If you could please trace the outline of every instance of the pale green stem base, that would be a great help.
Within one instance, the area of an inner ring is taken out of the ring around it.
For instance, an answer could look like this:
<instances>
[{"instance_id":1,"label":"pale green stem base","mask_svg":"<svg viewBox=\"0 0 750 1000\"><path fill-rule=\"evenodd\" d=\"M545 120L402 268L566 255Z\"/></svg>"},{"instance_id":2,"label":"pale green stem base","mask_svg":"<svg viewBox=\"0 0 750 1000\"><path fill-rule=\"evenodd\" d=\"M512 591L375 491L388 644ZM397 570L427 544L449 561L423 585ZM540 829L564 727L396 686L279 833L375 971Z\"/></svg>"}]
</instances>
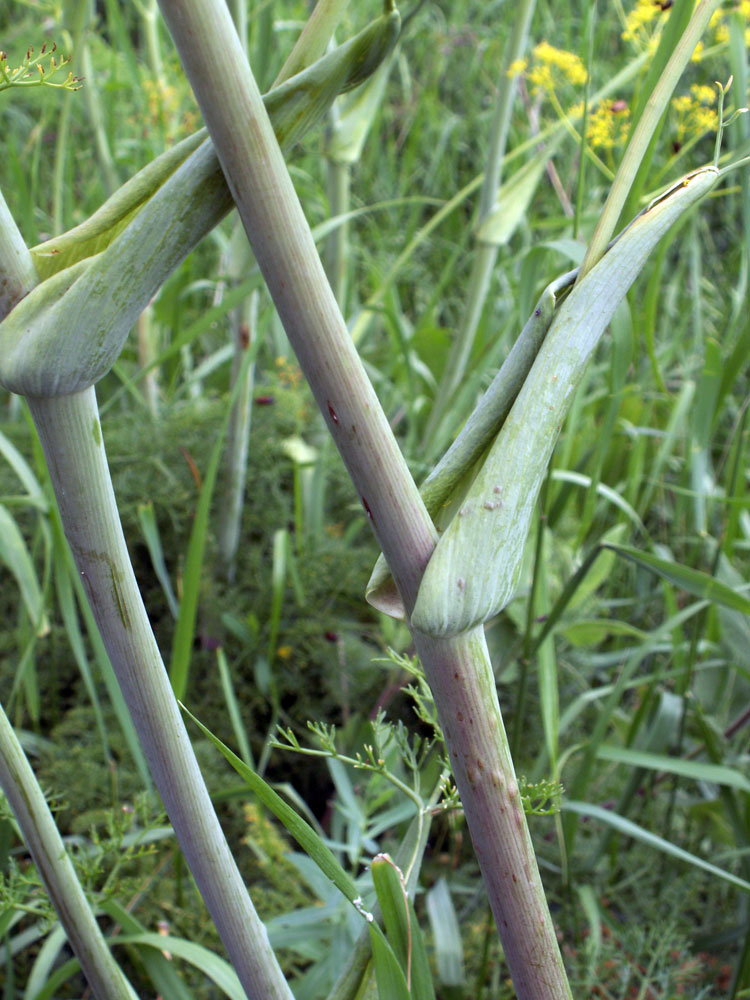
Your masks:
<instances>
[{"instance_id":1,"label":"pale green stem base","mask_svg":"<svg viewBox=\"0 0 750 1000\"><path fill-rule=\"evenodd\" d=\"M137 996L111 954L89 905L32 769L4 712L0 707L0 784L19 825L21 832L76 957L97 1000L137 1000Z\"/></svg>"},{"instance_id":2,"label":"pale green stem base","mask_svg":"<svg viewBox=\"0 0 750 1000\"><path fill-rule=\"evenodd\" d=\"M94 387L75 395L28 401L46 456L65 531L95 617L159 791L185 857L247 995L254 1000L291 1000L292 996L269 945L266 932L247 893L212 806L140 596L120 524L102 439Z\"/></svg>"},{"instance_id":3,"label":"pale green stem base","mask_svg":"<svg viewBox=\"0 0 750 1000\"><path fill-rule=\"evenodd\" d=\"M437 707L453 772L515 988L519 1000L573 1000L549 911L519 792L496 690L496 685L482 626L451 639L436 639L413 630L413 636Z\"/></svg>"}]
</instances>

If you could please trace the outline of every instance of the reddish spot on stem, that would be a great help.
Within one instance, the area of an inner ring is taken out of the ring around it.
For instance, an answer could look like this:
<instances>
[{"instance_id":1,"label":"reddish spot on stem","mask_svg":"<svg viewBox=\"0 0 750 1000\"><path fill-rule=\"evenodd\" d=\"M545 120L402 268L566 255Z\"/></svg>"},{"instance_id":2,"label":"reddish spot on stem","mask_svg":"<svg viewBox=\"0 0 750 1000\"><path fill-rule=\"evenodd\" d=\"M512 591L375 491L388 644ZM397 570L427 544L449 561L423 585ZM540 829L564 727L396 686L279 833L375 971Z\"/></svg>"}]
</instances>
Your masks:
<instances>
[{"instance_id":1,"label":"reddish spot on stem","mask_svg":"<svg viewBox=\"0 0 750 1000\"><path fill-rule=\"evenodd\" d=\"M274 396L268 395L263 395L255 398L256 405L266 406L274 404L275 400Z\"/></svg>"},{"instance_id":2,"label":"reddish spot on stem","mask_svg":"<svg viewBox=\"0 0 750 1000\"><path fill-rule=\"evenodd\" d=\"M239 339L241 348L245 350L248 348L250 340L250 335L248 323L241 323L239 329Z\"/></svg>"},{"instance_id":3,"label":"reddish spot on stem","mask_svg":"<svg viewBox=\"0 0 750 1000\"><path fill-rule=\"evenodd\" d=\"M370 521L374 521L374 517L367 501L365 497L361 497L362 503L368 518Z\"/></svg>"},{"instance_id":4,"label":"reddish spot on stem","mask_svg":"<svg viewBox=\"0 0 750 1000\"><path fill-rule=\"evenodd\" d=\"M334 424L338 424L339 420L337 415L330 402L328 402L328 411L332 420Z\"/></svg>"}]
</instances>

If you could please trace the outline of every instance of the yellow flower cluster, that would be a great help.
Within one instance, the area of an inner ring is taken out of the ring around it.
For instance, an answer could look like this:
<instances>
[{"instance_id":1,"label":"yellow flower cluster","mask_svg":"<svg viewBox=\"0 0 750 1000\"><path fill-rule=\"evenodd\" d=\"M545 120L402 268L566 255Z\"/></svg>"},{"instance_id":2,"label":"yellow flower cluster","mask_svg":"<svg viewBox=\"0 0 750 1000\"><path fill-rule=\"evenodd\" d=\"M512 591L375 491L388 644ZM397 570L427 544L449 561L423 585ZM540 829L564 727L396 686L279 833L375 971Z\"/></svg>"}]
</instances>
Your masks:
<instances>
[{"instance_id":1,"label":"yellow flower cluster","mask_svg":"<svg viewBox=\"0 0 750 1000\"><path fill-rule=\"evenodd\" d=\"M510 67L508 75L515 75L520 72L525 72L533 93L550 92L563 83L570 83L577 86L584 84L587 78L586 70L579 56L574 53L554 47L544 40L533 48L533 61L528 69L524 60L519 60Z\"/></svg>"},{"instance_id":2,"label":"yellow flower cluster","mask_svg":"<svg viewBox=\"0 0 750 1000\"><path fill-rule=\"evenodd\" d=\"M188 104L189 93L183 88L180 92L173 84L161 79L144 79L143 88L147 102L148 115L152 126L164 129L167 138L172 141L182 138L195 130L197 123L197 115L191 110L183 110Z\"/></svg>"},{"instance_id":3,"label":"yellow flower cluster","mask_svg":"<svg viewBox=\"0 0 750 1000\"><path fill-rule=\"evenodd\" d=\"M589 112L586 131L586 139L590 147L602 151L609 151L623 146L629 134L631 119L630 109L626 102L621 100L601 102L596 108Z\"/></svg>"},{"instance_id":4,"label":"yellow flower cluster","mask_svg":"<svg viewBox=\"0 0 750 1000\"><path fill-rule=\"evenodd\" d=\"M728 43L730 35L729 25L727 21L727 15L732 12L726 8L720 7L712 14L709 24L709 29L713 34L713 40L715 44L724 44ZM750 0L740 0L733 9L737 13L750 25L750 4ZM750 26L745 28L745 44L750 46Z\"/></svg>"},{"instance_id":5,"label":"yellow flower cluster","mask_svg":"<svg viewBox=\"0 0 750 1000\"><path fill-rule=\"evenodd\" d=\"M686 139L709 132L716 131L718 124L718 112L716 107L718 92L717 88L702 84L692 84L689 94L675 97L670 104L677 117L677 141L682 144Z\"/></svg>"},{"instance_id":6,"label":"yellow flower cluster","mask_svg":"<svg viewBox=\"0 0 750 1000\"><path fill-rule=\"evenodd\" d=\"M627 16L625 29L622 34L623 40L636 42L647 45L649 44L656 28L656 24L662 13L662 6L654 0L638 0Z\"/></svg>"}]
</instances>

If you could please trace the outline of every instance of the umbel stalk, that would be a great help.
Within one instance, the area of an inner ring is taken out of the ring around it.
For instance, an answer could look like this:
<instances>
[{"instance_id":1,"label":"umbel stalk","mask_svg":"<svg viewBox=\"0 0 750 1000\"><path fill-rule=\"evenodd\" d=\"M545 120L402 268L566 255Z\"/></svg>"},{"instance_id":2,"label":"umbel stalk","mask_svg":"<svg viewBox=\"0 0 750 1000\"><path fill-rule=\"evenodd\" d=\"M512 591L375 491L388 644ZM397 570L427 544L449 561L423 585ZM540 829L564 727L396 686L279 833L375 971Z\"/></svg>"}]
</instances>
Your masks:
<instances>
[{"instance_id":1,"label":"umbel stalk","mask_svg":"<svg viewBox=\"0 0 750 1000\"><path fill-rule=\"evenodd\" d=\"M401 594L408 615L412 610L424 568L435 546L436 533L359 358L327 280L253 76L222 0L160 0L162 11L192 85L255 254L292 345L351 476ZM571 997L519 798L482 629L476 629L456 638L443 640L415 634L415 639L439 712L453 768L519 1000L564 1000Z\"/></svg>"}]
</instances>

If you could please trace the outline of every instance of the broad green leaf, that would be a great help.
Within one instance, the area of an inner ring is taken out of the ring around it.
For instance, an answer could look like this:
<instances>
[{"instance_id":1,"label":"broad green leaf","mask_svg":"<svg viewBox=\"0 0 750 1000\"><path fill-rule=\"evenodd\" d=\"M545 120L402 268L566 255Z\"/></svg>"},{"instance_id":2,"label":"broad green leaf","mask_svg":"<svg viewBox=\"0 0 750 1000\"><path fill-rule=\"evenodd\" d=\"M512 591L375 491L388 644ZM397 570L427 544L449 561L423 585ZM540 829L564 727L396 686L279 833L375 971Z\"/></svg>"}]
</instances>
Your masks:
<instances>
[{"instance_id":1,"label":"broad green leaf","mask_svg":"<svg viewBox=\"0 0 750 1000\"><path fill-rule=\"evenodd\" d=\"M572 801L563 801L561 810L589 817L609 825L624 835L638 840L646 845L669 855L692 866L705 871L745 891L750 893L750 882L743 879L681 848L669 841L648 831L631 821L601 807L584 802Z\"/></svg>"},{"instance_id":2,"label":"broad green leaf","mask_svg":"<svg viewBox=\"0 0 750 1000\"><path fill-rule=\"evenodd\" d=\"M156 950L147 946L139 949L139 960L143 965L157 993L169 1000L194 1000L194 994L185 985L174 964L163 953L161 949ZM138 937L149 931L124 907L111 898L102 901L101 909L111 917L122 929L126 934Z\"/></svg>"},{"instance_id":3,"label":"broad green leaf","mask_svg":"<svg viewBox=\"0 0 750 1000\"><path fill-rule=\"evenodd\" d=\"M383 917L387 938L405 974L410 997L414 1000L434 1000L435 996L423 938L406 887L402 873L387 854L381 854L374 858L371 867L374 886Z\"/></svg>"},{"instance_id":4,"label":"broad green leaf","mask_svg":"<svg viewBox=\"0 0 750 1000\"><path fill-rule=\"evenodd\" d=\"M235 971L226 960L203 946L182 938L150 932L118 935L118 943L135 946L141 954L148 948L161 953L166 952L175 957L179 958L193 966L214 982L224 995L233 1000L246 1000L246 994Z\"/></svg>"},{"instance_id":5,"label":"broad green leaf","mask_svg":"<svg viewBox=\"0 0 750 1000\"><path fill-rule=\"evenodd\" d=\"M601 744L597 750L597 758L624 764L634 767L681 775L696 781L702 781L737 788L744 792L750 792L750 779L740 771L728 766L678 758L663 754L654 753L606 744Z\"/></svg>"},{"instance_id":6,"label":"broad green leaf","mask_svg":"<svg viewBox=\"0 0 750 1000\"><path fill-rule=\"evenodd\" d=\"M652 572L662 578L695 596L750 615L750 598L744 596L734 589L708 574L677 563L654 556L631 547L607 542L606 547Z\"/></svg>"},{"instance_id":7,"label":"broad green leaf","mask_svg":"<svg viewBox=\"0 0 750 1000\"><path fill-rule=\"evenodd\" d=\"M32 559L16 522L5 507L0 504L0 559L15 578L19 588L24 605L37 635L45 635L49 630L42 593Z\"/></svg>"},{"instance_id":8,"label":"broad green leaf","mask_svg":"<svg viewBox=\"0 0 750 1000\"><path fill-rule=\"evenodd\" d=\"M543 152L523 166L502 185L497 196L497 207L480 225L476 233L477 240L482 243L497 246L503 246L508 242L521 222L526 218L531 201L541 180L552 151L546 148Z\"/></svg>"},{"instance_id":9,"label":"broad green leaf","mask_svg":"<svg viewBox=\"0 0 750 1000\"><path fill-rule=\"evenodd\" d=\"M463 986L466 981L465 975L463 946L458 918L453 903L447 881L442 875L426 894L426 908L434 944L434 956L437 968L437 973L440 984L447 986Z\"/></svg>"},{"instance_id":10,"label":"broad green leaf","mask_svg":"<svg viewBox=\"0 0 750 1000\"><path fill-rule=\"evenodd\" d=\"M580 619L572 623L561 626L558 631L573 645L580 647L593 647L598 645L610 636L623 636L638 639L645 639L645 633L640 629L628 623L614 619L598 618L600 619Z\"/></svg>"},{"instance_id":11,"label":"broad green leaf","mask_svg":"<svg viewBox=\"0 0 750 1000\"><path fill-rule=\"evenodd\" d=\"M412 1000L404 973L387 941L375 933L375 929L371 924L370 931L373 961L379 1000Z\"/></svg>"}]
</instances>

